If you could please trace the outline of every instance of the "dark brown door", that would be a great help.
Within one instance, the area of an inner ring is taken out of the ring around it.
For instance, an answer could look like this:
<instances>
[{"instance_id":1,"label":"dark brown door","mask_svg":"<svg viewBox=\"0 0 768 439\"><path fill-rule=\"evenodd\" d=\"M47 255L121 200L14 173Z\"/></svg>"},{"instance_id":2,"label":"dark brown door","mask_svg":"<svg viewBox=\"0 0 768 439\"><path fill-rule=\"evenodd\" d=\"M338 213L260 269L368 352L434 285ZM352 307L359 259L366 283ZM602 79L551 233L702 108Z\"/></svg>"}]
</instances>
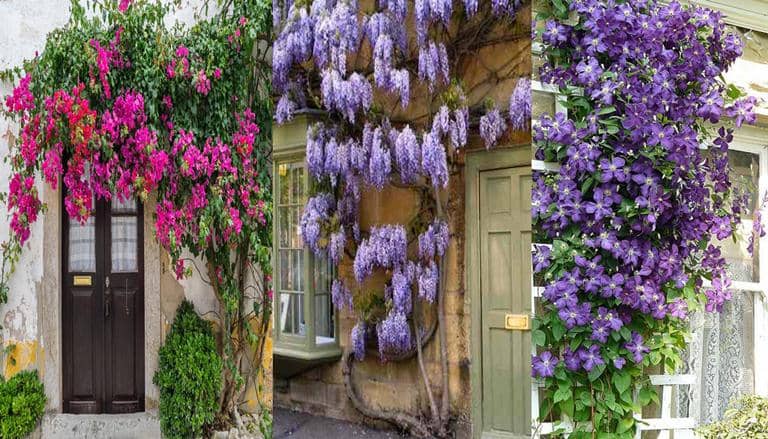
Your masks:
<instances>
[{"instance_id":1,"label":"dark brown door","mask_svg":"<svg viewBox=\"0 0 768 439\"><path fill-rule=\"evenodd\" d=\"M122 202L114 200L110 203L97 201L95 210L87 223L81 224L64 216L63 265L64 281L62 305L64 380L64 411L71 413L124 413L144 411L144 333L143 224L142 206L133 200Z\"/></svg>"}]
</instances>

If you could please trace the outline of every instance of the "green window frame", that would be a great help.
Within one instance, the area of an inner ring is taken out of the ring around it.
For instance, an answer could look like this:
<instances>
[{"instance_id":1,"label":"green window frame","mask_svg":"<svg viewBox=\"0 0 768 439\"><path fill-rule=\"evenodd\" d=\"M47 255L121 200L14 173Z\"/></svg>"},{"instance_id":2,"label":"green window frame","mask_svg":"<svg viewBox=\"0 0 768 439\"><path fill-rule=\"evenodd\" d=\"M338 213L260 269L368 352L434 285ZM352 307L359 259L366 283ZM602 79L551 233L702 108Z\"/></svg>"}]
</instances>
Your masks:
<instances>
[{"instance_id":1,"label":"green window frame","mask_svg":"<svg viewBox=\"0 0 768 439\"><path fill-rule=\"evenodd\" d=\"M312 188L312 181L308 175L305 154L307 128L318 115L312 112L297 114L292 121L275 127L273 133L273 193L275 201L273 215L273 254L272 259L274 290L274 310L273 315L274 343L273 352L276 358L300 360L309 365L316 361L320 362L339 357L341 353L339 342L339 318L331 299L331 286L336 270L327 259L315 257L302 241L299 227L301 215ZM276 362L276 374L279 366Z\"/></svg>"}]
</instances>

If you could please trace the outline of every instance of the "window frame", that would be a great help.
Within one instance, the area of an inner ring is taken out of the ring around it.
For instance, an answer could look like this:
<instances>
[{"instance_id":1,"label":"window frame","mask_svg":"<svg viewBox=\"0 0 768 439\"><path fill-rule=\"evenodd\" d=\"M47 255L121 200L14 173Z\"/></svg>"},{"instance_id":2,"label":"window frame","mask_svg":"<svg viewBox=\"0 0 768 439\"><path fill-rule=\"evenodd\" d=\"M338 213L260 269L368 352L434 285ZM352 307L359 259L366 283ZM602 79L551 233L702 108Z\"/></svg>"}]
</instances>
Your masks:
<instances>
[{"instance_id":1,"label":"window frame","mask_svg":"<svg viewBox=\"0 0 768 439\"><path fill-rule=\"evenodd\" d=\"M275 125L273 129L273 162L272 167L274 208L272 213L273 225L273 250L272 257L274 302L273 319L274 355L304 361L320 361L340 357L341 353L339 334L340 324L339 313L331 303L330 324L333 328L333 341L325 343L318 343L316 335L316 316L315 311L316 299L315 288L313 280L316 258L305 244L302 248L302 256L303 266L301 272L303 283L301 291L305 331L304 336L284 332L281 326L280 309L283 293L281 282L280 243L280 216L279 202L281 193L279 175L281 165L300 162L305 171L302 180L305 197L310 194L311 182L307 171L306 156L306 130L319 112L305 111L296 114L293 120L281 125ZM305 198L301 204L302 209L306 202Z\"/></svg>"}]
</instances>

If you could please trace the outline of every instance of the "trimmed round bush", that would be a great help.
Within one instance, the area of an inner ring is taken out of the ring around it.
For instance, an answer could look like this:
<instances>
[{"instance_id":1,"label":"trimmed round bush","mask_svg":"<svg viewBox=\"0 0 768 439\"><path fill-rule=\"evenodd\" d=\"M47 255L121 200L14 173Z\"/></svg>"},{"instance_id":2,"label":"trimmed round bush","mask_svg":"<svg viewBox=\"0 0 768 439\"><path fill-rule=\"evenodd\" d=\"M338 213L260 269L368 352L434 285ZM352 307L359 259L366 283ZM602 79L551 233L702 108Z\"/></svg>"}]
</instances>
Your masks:
<instances>
[{"instance_id":1,"label":"trimmed round bush","mask_svg":"<svg viewBox=\"0 0 768 439\"><path fill-rule=\"evenodd\" d=\"M159 351L159 367L153 379L160 392L160 423L164 437L185 439L201 436L207 427L213 423L218 409L218 399L222 385L222 361L217 352L216 342L209 323L199 316L190 302L184 301L178 309L170 332L163 347Z\"/></svg>"},{"instance_id":2,"label":"trimmed round bush","mask_svg":"<svg viewBox=\"0 0 768 439\"><path fill-rule=\"evenodd\" d=\"M26 437L33 431L42 417L46 402L43 383L39 380L38 371L23 371L11 377L8 381L4 381L0 375L0 439L18 439Z\"/></svg>"}]
</instances>

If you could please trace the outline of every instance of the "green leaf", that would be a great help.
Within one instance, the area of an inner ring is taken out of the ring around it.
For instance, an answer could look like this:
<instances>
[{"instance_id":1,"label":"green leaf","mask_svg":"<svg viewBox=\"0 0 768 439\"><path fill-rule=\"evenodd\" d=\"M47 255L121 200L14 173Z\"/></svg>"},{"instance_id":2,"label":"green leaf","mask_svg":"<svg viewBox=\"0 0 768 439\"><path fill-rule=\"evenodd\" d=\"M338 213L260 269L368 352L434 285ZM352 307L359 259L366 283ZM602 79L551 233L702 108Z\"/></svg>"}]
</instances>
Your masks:
<instances>
[{"instance_id":1,"label":"green leaf","mask_svg":"<svg viewBox=\"0 0 768 439\"><path fill-rule=\"evenodd\" d=\"M536 347L537 346L545 346L546 342L546 334L541 330L534 330L536 331L532 331L532 339Z\"/></svg>"},{"instance_id":2,"label":"green leaf","mask_svg":"<svg viewBox=\"0 0 768 439\"><path fill-rule=\"evenodd\" d=\"M614 374L612 380L613 383L619 394L624 393L630 387L631 383L631 378L629 374L623 371Z\"/></svg>"},{"instance_id":3,"label":"green leaf","mask_svg":"<svg viewBox=\"0 0 768 439\"><path fill-rule=\"evenodd\" d=\"M635 423L635 422L634 418L630 417L626 418L625 418L620 421L617 427L616 433L620 433L618 434L624 433L628 431L632 428Z\"/></svg>"},{"instance_id":4,"label":"green leaf","mask_svg":"<svg viewBox=\"0 0 768 439\"><path fill-rule=\"evenodd\" d=\"M588 377L591 382L595 381L601 376L604 371L606 367L605 365L600 365L595 367L588 373Z\"/></svg>"},{"instance_id":5,"label":"green leaf","mask_svg":"<svg viewBox=\"0 0 768 439\"><path fill-rule=\"evenodd\" d=\"M553 394L553 402L556 404L562 401L571 399L572 393L570 387L559 387L557 391Z\"/></svg>"},{"instance_id":6,"label":"green leaf","mask_svg":"<svg viewBox=\"0 0 768 439\"><path fill-rule=\"evenodd\" d=\"M562 338L566 331L566 329L564 325L559 319L555 319L551 325L551 329L553 337L556 342L559 342Z\"/></svg>"}]
</instances>

